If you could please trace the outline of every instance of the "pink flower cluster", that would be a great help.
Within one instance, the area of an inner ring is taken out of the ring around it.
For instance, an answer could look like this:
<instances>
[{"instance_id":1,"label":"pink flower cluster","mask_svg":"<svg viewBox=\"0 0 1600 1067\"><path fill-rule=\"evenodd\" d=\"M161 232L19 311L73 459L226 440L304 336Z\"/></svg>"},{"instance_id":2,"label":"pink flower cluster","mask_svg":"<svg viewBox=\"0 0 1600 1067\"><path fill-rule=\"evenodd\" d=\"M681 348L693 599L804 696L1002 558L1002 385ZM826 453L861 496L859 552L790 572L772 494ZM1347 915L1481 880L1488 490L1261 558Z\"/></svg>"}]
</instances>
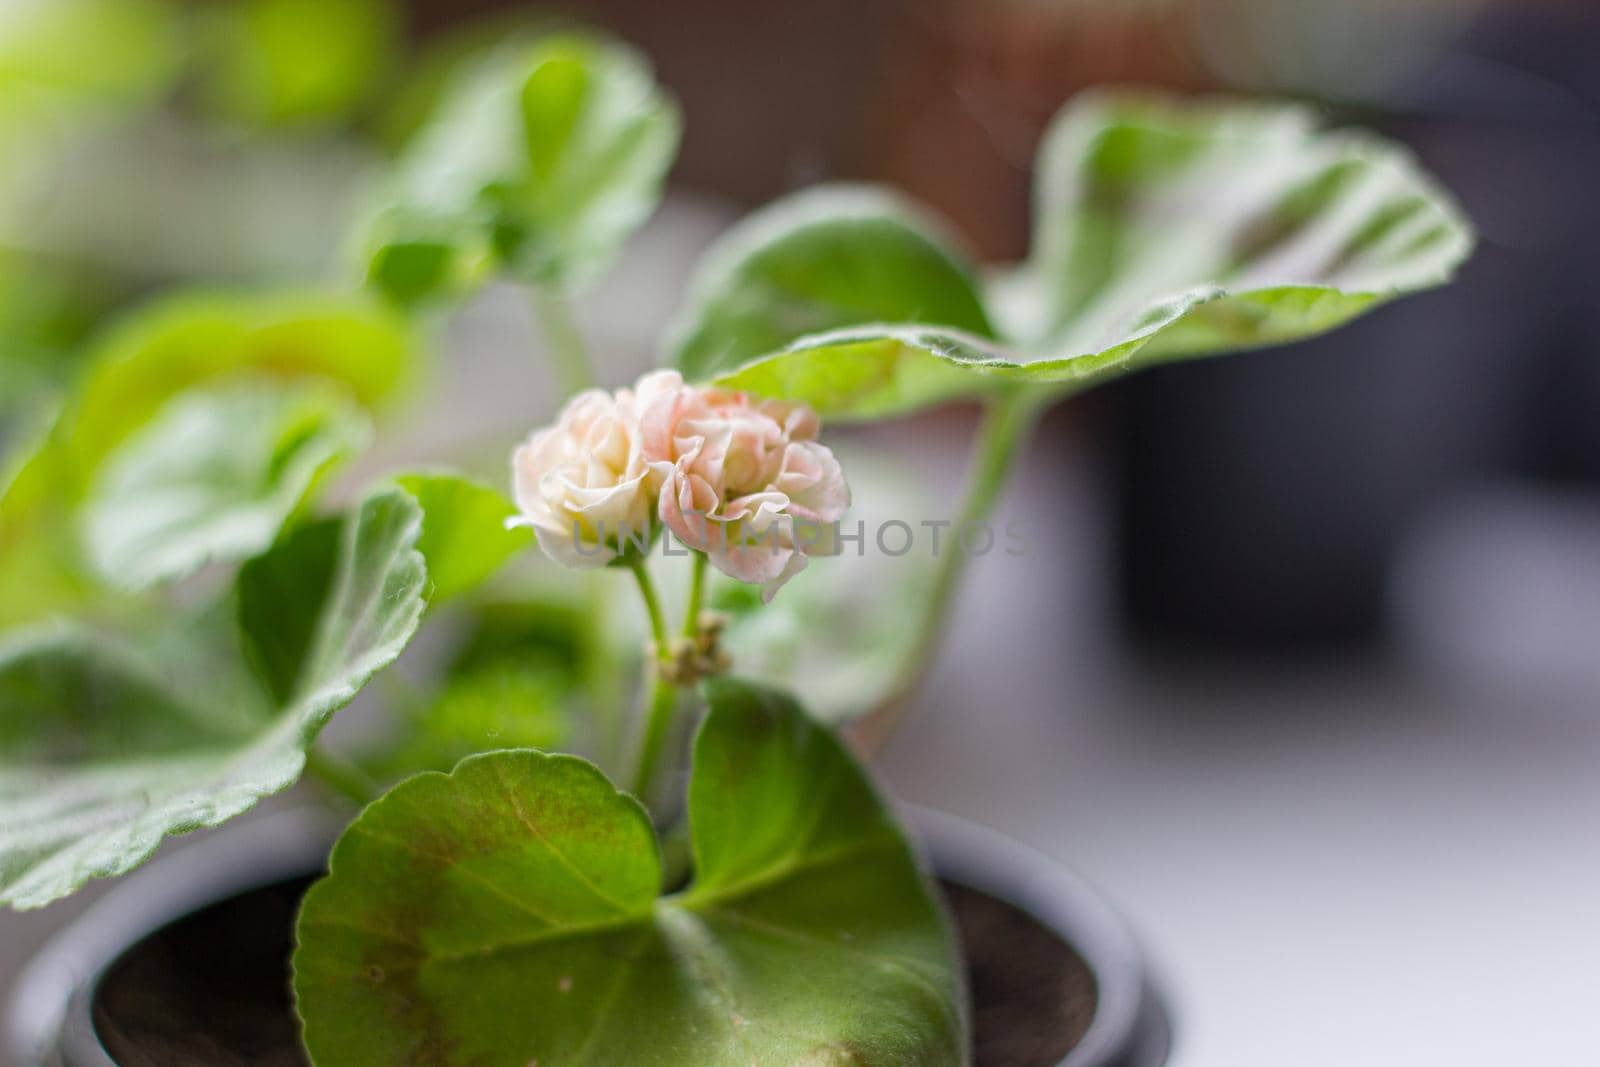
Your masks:
<instances>
[{"instance_id":1,"label":"pink flower cluster","mask_svg":"<svg viewBox=\"0 0 1600 1067\"><path fill-rule=\"evenodd\" d=\"M813 556L835 553L834 525L849 507L850 493L837 459L817 438L821 425L816 413L800 405L754 399L744 393L686 385L676 371L657 371L615 394L592 389L572 398L552 427L535 432L513 457L515 498L525 523L536 529L541 547L551 558L571 567L600 567L614 560L630 542L644 543L658 520L686 547L704 553L717 569L739 580L763 585L768 598Z\"/></svg>"}]
</instances>

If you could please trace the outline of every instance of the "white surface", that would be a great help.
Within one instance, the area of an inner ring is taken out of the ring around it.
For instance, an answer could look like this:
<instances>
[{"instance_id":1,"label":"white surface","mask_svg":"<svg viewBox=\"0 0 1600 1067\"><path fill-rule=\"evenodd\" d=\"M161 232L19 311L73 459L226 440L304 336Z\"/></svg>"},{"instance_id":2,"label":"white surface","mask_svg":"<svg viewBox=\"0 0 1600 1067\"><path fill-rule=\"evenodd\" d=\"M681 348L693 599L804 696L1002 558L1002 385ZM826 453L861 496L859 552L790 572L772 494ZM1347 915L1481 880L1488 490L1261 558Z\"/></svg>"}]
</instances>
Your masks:
<instances>
[{"instance_id":1,"label":"white surface","mask_svg":"<svg viewBox=\"0 0 1600 1067\"><path fill-rule=\"evenodd\" d=\"M1359 664L1328 664L1312 672L1272 663L1204 673L1127 664L1105 648L1093 499L1080 481L1042 470L1032 484L1050 484L1056 512L1080 517L1062 527L1053 579L996 556L974 571L950 653L927 691L922 714L884 752L882 770L897 793L1004 830L1072 865L1112 896L1141 935L1178 1017L1174 1067L1512 1067L1600 1063L1600 703L1512 698L1488 689L1454 695Z\"/></svg>"}]
</instances>

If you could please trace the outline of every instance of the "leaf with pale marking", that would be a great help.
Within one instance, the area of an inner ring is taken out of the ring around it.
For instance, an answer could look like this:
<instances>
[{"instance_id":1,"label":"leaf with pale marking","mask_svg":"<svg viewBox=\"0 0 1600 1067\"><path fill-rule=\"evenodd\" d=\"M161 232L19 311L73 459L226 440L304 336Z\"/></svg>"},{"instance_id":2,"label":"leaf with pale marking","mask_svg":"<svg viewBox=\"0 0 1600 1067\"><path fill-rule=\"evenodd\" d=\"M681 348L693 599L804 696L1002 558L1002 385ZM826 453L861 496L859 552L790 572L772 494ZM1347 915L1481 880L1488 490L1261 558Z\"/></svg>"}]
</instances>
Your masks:
<instances>
[{"instance_id":1,"label":"leaf with pale marking","mask_svg":"<svg viewBox=\"0 0 1600 1067\"><path fill-rule=\"evenodd\" d=\"M243 567L236 592L239 626L235 631L224 613L208 612L178 633L152 641L125 641L69 627L16 635L0 647L0 903L20 908L42 907L92 879L122 874L147 859L165 837L219 824L296 781L308 747L329 718L406 645L421 615L426 576L416 545L421 516L410 496L394 491L370 497L345 523L314 523Z\"/></svg>"},{"instance_id":2,"label":"leaf with pale marking","mask_svg":"<svg viewBox=\"0 0 1600 1067\"><path fill-rule=\"evenodd\" d=\"M758 223L759 241L742 227L709 254L675 358L695 376L762 395L806 402L828 417L883 418L961 397L1024 388L1061 395L1155 363L1301 339L1330 330L1393 298L1443 284L1471 251L1471 229L1450 200L1404 151L1367 134L1318 131L1309 111L1294 106L1178 101L1147 95L1086 94L1062 111L1046 139L1037 173L1035 230L1030 260L989 286L987 308L1002 343L945 313L915 319L874 306L887 281L856 274L854 321L835 316L822 333L787 300L758 301L745 281L753 275L784 278L782 293L821 287L838 259L869 261L882 241L872 227L837 235L850 252L807 259L798 229ZM717 288L736 298L744 318L730 329ZM768 221L789 216L793 205L778 205L764 213Z\"/></svg>"}]
</instances>

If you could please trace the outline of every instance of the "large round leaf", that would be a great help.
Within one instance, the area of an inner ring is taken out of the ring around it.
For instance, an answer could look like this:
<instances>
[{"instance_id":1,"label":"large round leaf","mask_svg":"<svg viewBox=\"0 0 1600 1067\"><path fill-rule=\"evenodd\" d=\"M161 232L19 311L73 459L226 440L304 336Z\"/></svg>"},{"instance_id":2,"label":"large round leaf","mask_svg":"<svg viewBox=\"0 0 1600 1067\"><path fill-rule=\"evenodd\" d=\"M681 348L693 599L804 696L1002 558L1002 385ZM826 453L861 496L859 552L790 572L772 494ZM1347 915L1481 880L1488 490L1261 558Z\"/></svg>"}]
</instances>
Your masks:
<instances>
[{"instance_id":1,"label":"large round leaf","mask_svg":"<svg viewBox=\"0 0 1600 1067\"><path fill-rule=\"evenodd\" d=\"M222 822L294 782L304 766L306 749L332 714L405 647L421 615L426 575L415 548L421 516L411 497L391 491L371 498L344 523L312 523L244 568L237 587L238 637L226 618L211 611L179 633L153 640L121 641L75 629L17 635L0 647L0 903L20 908L41 907L92 879L122 874L147 858L165 837Z\"/></svg>"},{"instance_id":2,"label":"large round leaf","mask_svg":"<svg viewBox=\"0 0 1600 1067\"><path fill-rule=\"evenodd\" d=\"M750 1064L961 1064L966 1056L954 941L906 842L859 769L835 739L784 697L740 683L720 681L709 689L712 709L696 742L688 805L697 881L684 893L659 898L662 864L647 813L584 760L526 750L496 752L465 760L451 775L425 774L403 783L362 813L333 851L331 874L305 898L294 962L296 996L313 1062L327 1065L447 1064L666 1067L746 1067Z\"/></svg>"},{"instance_id":3,"label":"large round leaf","mask_svg":"<svg viewBox=\"0 0 1600 1067\"><path fill-rule=\"evenodd\" d=\"M1021 387L1062 393L1156 362L1295 340L1329 330L1395 296L1442 284L1471 249L1471 230L1451 202L1403 151L1365 134L1318 132L1310 112L1298 107L1091 94L1066 107L1046 138L1037 175L1034 248L1028 263L997 280L990 293L990 314L1007 341L999 345L937 317L914 324L864 315L845 328L817 335L802 321L767 315L764 331L745 330L766 347L738 345L729 334L712 359L698 359L694 369L729 386L807 402L829 416L865 418L901 413L960 396ZM771 260L788 255L778 235L758 245L738 236L708 257L706 279L738 276L726 263L732 254L777 270ZM699 307L716 307L703 293Z\"/></svg>"}]
</instances>

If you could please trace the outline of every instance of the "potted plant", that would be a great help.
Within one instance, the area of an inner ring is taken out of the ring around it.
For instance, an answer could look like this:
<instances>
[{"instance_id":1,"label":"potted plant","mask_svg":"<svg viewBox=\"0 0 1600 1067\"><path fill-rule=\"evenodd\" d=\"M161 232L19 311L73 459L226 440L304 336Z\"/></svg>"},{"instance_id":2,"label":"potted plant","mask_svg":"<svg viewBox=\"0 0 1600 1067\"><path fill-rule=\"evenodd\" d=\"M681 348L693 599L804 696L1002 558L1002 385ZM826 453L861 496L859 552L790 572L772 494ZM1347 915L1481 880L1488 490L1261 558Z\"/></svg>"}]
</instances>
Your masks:
<instances>
[{"instance_id":1,"label":"potted plant","mask_svg":"<svg viewBox=\"0 0 1600 1067\"><path fill-rule=\"evenodd\" d=\"M554 32L483 55L454 78L362 227L370 287L386 296L181 295L136 315L109 335L53 426L5 481L0 530L0 751L0 902L30 909L141 865L167 837L225 822L309 773L332 788L333 824L300 813L258 821L150 866L39 959L13 1013L13 1045L25 1063L610 1064L1157 1064L1165 1057L1160 1021L1125 933L1069 874L989 834L886 803L857 757L906 709L1005 479L1042 409L1090 385L1160 362L1309 337L1402 294L1442 283L1470 249L1467 224L1403 152L1359 133L1325 133L1297 106L1098 93L1068 103L1040 149L1034 247L1027 262L981 275L938 222L886 189L810 189L755 213L705 257L661 369L614 391L594 385L565 296L597 275L653 209L678 138L678 115L637 54L597 35ZM367 442L370 420L410 377L414 336L489 277L528 285L571 394L556 421L512 443L511 500L490 484L435 470L395 474L342 509L326 504L330 472ZM966 500L939 551L894 597L891 655L841 640L858 620L819 591L885 533L851 525L852 466L828 445L823 422L881 420L964 399L984 406ZM383 750L334 753L318 734L422 630L427 663L392 679L396 735ZM820 666L796 673L794 654L811 642L830 650ZM851 672L850 700L820 684L831 669ZM637 612L612 594L633 585Z\"/></svg>"}]
</instances>

